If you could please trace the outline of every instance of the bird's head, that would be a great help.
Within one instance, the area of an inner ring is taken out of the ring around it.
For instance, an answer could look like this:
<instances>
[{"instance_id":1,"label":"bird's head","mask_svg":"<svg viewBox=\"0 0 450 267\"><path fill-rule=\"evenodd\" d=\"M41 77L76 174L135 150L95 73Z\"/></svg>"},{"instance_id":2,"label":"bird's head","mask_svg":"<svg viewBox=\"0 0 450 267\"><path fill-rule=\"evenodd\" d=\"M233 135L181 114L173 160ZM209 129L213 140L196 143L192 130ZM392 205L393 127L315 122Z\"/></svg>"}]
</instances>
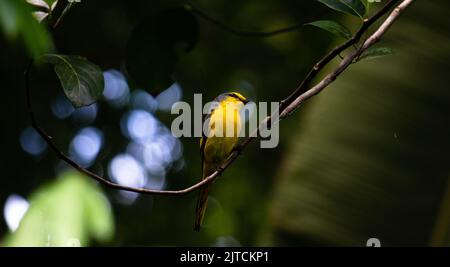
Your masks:
<instances>
[{"instance_id":1,"label":"bird's head","mask_svg":"<svg viewBox=\"0 0 450 267\"><path fill-rule=\"evenodd\" d=\"M244 105L248 103L250 101L247 99L241 94L237 92L228 92L220 95L219 96L217 99L219 102L226 101L238 101L243 103Z\"/></svg>"}]
</instances>

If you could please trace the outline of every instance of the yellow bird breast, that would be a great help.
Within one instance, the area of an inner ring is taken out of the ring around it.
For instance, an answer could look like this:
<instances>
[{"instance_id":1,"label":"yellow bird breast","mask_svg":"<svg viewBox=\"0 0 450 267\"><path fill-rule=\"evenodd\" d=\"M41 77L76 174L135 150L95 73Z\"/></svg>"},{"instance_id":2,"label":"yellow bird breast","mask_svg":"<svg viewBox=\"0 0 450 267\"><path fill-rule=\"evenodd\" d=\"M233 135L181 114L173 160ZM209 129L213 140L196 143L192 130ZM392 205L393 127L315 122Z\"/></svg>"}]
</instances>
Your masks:
<instances>
[{"instance_id":1,"label":"yellow bird breast","mask_svg":"<svg viewBox=\"0 0 450 267\"><path fill-rule=\"evenodd\" d=\"M243 102L230 100L221 101L211 114L209 124L209 133L206 141L204 154L205 156L205 162L219 164L226 160L237 142L239 134L241 130L241 120L240 111L243 106Z\"/></svg>"}]
</instances>

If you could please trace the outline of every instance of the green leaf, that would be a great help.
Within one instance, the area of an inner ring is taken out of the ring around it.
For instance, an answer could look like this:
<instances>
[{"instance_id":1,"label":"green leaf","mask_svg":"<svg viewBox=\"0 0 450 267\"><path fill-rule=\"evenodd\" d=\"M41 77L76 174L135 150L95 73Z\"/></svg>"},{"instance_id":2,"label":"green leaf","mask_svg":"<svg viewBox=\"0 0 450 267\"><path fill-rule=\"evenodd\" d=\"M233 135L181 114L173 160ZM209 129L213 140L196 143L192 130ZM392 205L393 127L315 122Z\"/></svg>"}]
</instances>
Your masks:
<instances>
[{"instance_id":1,"label":"green leaf","mask_svg":"<svg viewBox=\"0 0 450 267\"><path fill-rule=\"evenodd\" d=\"M41 25L38 22L32 15L31 6L22 0L0 0L0 29L9 41L12 42L19 41L23 43L31 56L36 57L53 50L53 43L51 37L45 28Z\"/></svg>"},{"instance_id":2,"label":"green leaf","mask_svg":"<svg viewBox=\"0 0 450 267\"><path fill-rule=\"evenodd\" d=\"M370 59L387 56L393 54L394 52L391 48L383 47L373 47L368 49L363 53L362 53L358 60L358 61Z\"/></svg>"},{"instance_id":3,"label":"green leaf","mask_svg":"<svg viewBox=\"0 0 450 267\"><path fill-rule=\"evenodd\" d=\"M366 8L370 5L371 1L370 3L369 0L361 0L361 1L364 5Z\"/></svg>"},{"instance_id":4,"label":"green leaf","mask_svg":"<svg viewBox=\"0 0 450 267\"><path fill-rule=\"evenodd\" d=\"M48 5L50 7L55 6L56 2L58 2L58 0L44 0Z\"/></svg>"},{"instance_id":5,"label":"green leaf","mask_svg":"<svg viewBox=\"0 0 450 267\"><path fill-rule=\"evenodd\" d=\"M52 54L44 55L43 60L47 62L55 65L55 71L60 81L66 95L75 107L80 107L92 104L101 96L104 88L104 81L103 74L100 68L96 65L79 56L62 55Z\"/></svg>"},{"instance_id":6,"label":"green leaf","mask_svg":"<svg viewBox=\"0 0 450 267\"><path fill-rule=\"evenodd\" d=\"M144 18L133 30L127 46L126 61L126 67L130 78L131 86L143 88L147 90L152 94L156 94L166 89L174 82L173 77L174 70L179 60L181 54L190 51L196 44L198 37L198 26L196 18L193 14L184 8L170 8L148 17Z\"/></svg>"},{"instance_id":7,"label":"green leaf","mask_svg":"<svg viewBox=\"0 0 450 267\"><path fill-rule=\"evenodd\" d=\"M372 3L373 5L373 2L368 0L361 0L365 7L365 13L366 15L369 14L371 6Z\"/></svg>"},{"instance_id":8,"label":"green leaf","mask_svg":"<svg viewBox=\"0 0 450 267\"><path fill-rule=\"evenodd\" d=\"M361 17L363 16L365 12L365 8L363 4L358 0L318 0L318 1L335 10L338 11L348 14L356 16Z\"/></svg>"},{"instance_id":9,"label":"green leaf","mask_svg":"<svg viewBox=\"0 0 450 267\"><path fill-rule=\"evenodd\" d=\"M343 25L339 23L334 21L323 20L321 21L317 21L305 24L308 25L314 26L327 31L337 36L347 39L351 38L351 33L349 29Z\"/></svg>"},{"instance_id":10,"label":"green leaf","mask_svg":"<svg viewBox=\"0 0 450 267\"><path fill-rule=\"evenodd\" d=\"M64 174L52 183L42 187L30 197L30 206L20 223L19 227L15 232L10 234L2 245L11 246L87 246L92 239L103 242L110 240L114 233L114 224L109 202L93 182L77 173L73 172L69 172Z\"/></svg>"},{"instance_id":11,"label":"green leaf","mask_svg":"<svg viewBox=\"0 0 450 267\"><path fill-rule=\"evenodd\" d=\"M341 2L345 5L347 6L356 13L356 15L362 18L365 14L366 13L366 9L365 5L360 1L362 0L338 0Z\"/></svg>"}]
</instances>

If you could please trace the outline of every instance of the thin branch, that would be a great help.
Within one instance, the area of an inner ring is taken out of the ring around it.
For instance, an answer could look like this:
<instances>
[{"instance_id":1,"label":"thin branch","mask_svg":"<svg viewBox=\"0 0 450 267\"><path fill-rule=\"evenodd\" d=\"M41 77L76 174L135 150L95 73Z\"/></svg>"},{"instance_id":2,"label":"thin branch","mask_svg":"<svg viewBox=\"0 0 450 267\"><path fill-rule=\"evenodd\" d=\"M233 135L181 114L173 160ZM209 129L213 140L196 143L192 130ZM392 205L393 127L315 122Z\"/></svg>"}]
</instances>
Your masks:
<instances>
[{"instance_id":1,"label":"thin branch","mask_svg":"<svg viewBox=\"0 0 450 267\"><path fill-rule=\"evenodd\" d=\"M298 97L284 109L280 115L280 119L286 117L290 114L296 109L305 101L310 98L319 93L330 84L335 81L338 76L352 64L355 59L359 57L362 53L375 44L376 44L387 31L398 18L403 11L412 4L416 0L404 0L401 4L396 7L388 17L382 24L364 43L359 50L354 51L347 56L343 60L336 69L335 69L324 78L316 85Z\"/></svg>"},{"instance_id":2,"label":"thin branch","mask_svg":"<svg viewBox=\"0 0 450 267\"><path fill-rule=\"evenodd\" d=\"M355 35L351 38L341 45L335 48L319 61L317 62L304 79L296 89L285 99L281 101L282 109L307 90L310 83L325 66L340 54L348 48L357 44L360 40L364 33L377 21L384 15L389 12L393 6L397 4L401 0L390 0L375 14L371 18L364 20L362 25Z\"/></svg>"},{"instance_id":3,"label":"thin branch","mask_svg":"<svg viewBox=\"0 0 450 267\"><path fill-rule=\"evenodd\" d=\"M358 58L361 54L380 40L381 38L398 18L403 11L412 4L416 0L404 0L401 4L396 7L382 24L363 44L360 49L354 51L348 55L341 61L340 65L331 72L316 85L300 95L287 105L285 107L281 106L279 116L277 116L278 111L274 112L271 116L266 117L256 130L247 138L240 145L233 153L225 164L220 168L221 172L227 168L240 154L245 147L254 139L262 128L286 118L295 110L299 108L304 102L318 94L329 85L338 78L338 76L352 64L354 59ZM387 13L390 9L392 2L399 2L397 1L392 1L387 3L385 7L380 10L374 17L379 18L384 14L380 12ZM340 53L338 49L334 49L334 58ZM210 176L206 179L213 181L218 174L215 177L213 173L212 177ZM369 26L366 26L365 30L367 30ZM317 74L320 69L318 69L316 73ZM286 100L290 101L289 98ZM321 66L323 67L327 64Z\"/></svg>"},{"instance_id":4,"label":"thin branch","mask_svg":"<svg viewBox=\"0 0 450 267\"><path fill-rule=\"evenodd\" d=\"M188 3L184 5L186 9L196 14L201 18L226 31L238 36L247 37L251 37L262 38L271 37L282 34L291 32L297 30L304 25L303 21L290 26L283 28L271 31L255 32L257 31L247 31L239 30L235 29L220 21L212 17L203 11L196 7L192 3Z\"/></svg>"},{"instance_id":5,"label":"thin branch","mask_svg":"<svg viewBox=\"0 0 450 267\"><path fill-rule=\"evenodd\" d=\"M378 13L368 20L366 20L358 33L348 41L342 45L336 48L315 65L300 87L295 90L293 94L285 100L280 108L270 116L266 117L260 124L258 128L245 139L234 150L227 161L216 171L208 177L189 187L181 190L175 190L171 191L129 187L114 183L94 173L79 165L59 150L55 145L52 138L46 134L36 121L32 108L31 103L29 80L29 73L31 69L32 61L25 70L25 84L28 110L32 126L40 135L57 155L61 159L82 173L113 189L128 191L144 194L163 195L184 195L212 182L226 169L232 164L250 142L256 138L261 130L272 123L277 123L281 120L289 116L292 112L300 107L307 100L318 94L335 80L336 80L341 73L348 68L359 55L378 42L406 8L412 4L415 0L403 0L391 13L381 25L363 44L359 49L352 52L347 55L334 70L327 75L317 84L304 92L299 94L303 88L304 84L308 84L317 74L322 69L333 59L347 48L358 42L364 32L368 30L369 26L389 11L399 0L392 0L385 5Z\"/></svg>"},{"instance_id":6,"label":"thin branch","mask_svg":"<svg viewBox=\"0 0 450 267\"><path fill-rule=\"evenodd\" d=\"M77 3L78 2L71 2L63 1L66 6L64 8L62 12L55 22L51 27L52 30L55 30L57 26L58 26L60 22L68 12L73 6L73 5Z\"/></svg>"}]
</instances>

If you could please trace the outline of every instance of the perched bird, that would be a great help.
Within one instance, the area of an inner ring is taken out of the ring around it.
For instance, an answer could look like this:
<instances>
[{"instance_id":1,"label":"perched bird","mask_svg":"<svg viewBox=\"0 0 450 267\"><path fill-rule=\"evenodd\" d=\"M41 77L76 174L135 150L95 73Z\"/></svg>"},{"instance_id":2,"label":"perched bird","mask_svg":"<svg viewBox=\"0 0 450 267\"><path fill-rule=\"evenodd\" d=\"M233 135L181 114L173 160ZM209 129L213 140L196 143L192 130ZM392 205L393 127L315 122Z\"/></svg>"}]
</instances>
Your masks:
<instances>
[{"instance_id":1,"label":"perched bird","mask_svg":"<svg viewBox=\"0 0 450 267\"><path fill-rule=\"evenodd\" d=\"M238 141L238 136L241 129L241 118L240 111L248 101L244 96L236 92L220 94L214 101L217 104L206 117L205 122L209 131L207 135L204 132L200 142L200 149L203 175L202 179L206 178L216 171L228 158L233 150ZM211 183L201 188L196 208L196 217L194 226L194 230L199 231L203 220L207 204L208 195Z\"/></svg>"}]
</instances>

